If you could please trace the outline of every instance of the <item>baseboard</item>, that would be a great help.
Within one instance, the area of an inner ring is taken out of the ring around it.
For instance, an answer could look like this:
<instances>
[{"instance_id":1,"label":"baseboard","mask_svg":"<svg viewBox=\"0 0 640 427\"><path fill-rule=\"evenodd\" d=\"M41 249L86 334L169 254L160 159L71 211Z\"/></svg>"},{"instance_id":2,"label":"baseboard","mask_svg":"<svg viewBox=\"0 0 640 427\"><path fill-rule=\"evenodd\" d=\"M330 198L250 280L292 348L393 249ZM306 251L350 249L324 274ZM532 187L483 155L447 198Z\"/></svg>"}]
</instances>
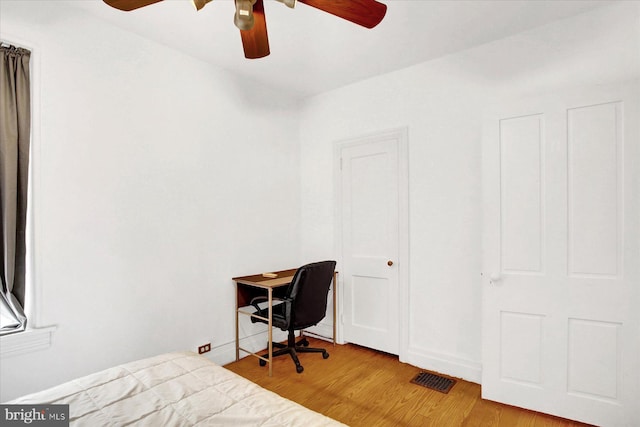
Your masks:
<instances>
[{"instance_id":1,"label":"baseboard","mask_svg":"<svg viewBox=\"0 0 640 427\"><path fill-rule=\"evenodd\" d=\"M333 326L330 324L325 324L321 323L317 325L306 329L304 331L318 336L318 338L333 341Z\"/></svg>"},{"instance_id":2,"label":"baseboard","mask_svg":"<svg viewBox=\"0 0 640 427\"><path fill-rule=\"evenodd\" d=\"M480 384L482 367L480 362L457 357L447 354L434 352L423 349L412 347L406 353L408 359L402 361L418 367L453 377L460 378L475 383Z\"/></svg>"},{"instance_id":3,"label":"baseboard","mask_svg":"<svg viewBox=\"0 0 640 427\"><path fill-rule=\"evenodd\" d=\"M211 352L204 354L207 358L220 365L224 365L236 361L235 341L213 346ZM240 347L241 347L252 352L258 352L265 349L268 339L266 330L265 332L258 333L240 339ZM279 342L284 341L288 338L286 332L274 329L273 332L273 340ZM240 358L248 357L248 352L240 351Z\"/></svg>"},{"instance_id":4,"label":"baseboard","mask_svg":"<svg viewBox=\"0 0 640 427\"><path fill-rule=\"evenodd\" d=\"M221 366L235 361L235 341L217 345L210 350L212 351L203 355ZM267 341L267 331L254 331L251 334L240 339L240 347L253 352L257 352L265 349ZM305 330L313 337L332 341L333 329L332 325L320 324ZM282 342L287 340L287 332L276 329L273 329L273 340L277 342ZM240 358L246 357L248 353L241 351Z\"/></svg>"}]
</instances>

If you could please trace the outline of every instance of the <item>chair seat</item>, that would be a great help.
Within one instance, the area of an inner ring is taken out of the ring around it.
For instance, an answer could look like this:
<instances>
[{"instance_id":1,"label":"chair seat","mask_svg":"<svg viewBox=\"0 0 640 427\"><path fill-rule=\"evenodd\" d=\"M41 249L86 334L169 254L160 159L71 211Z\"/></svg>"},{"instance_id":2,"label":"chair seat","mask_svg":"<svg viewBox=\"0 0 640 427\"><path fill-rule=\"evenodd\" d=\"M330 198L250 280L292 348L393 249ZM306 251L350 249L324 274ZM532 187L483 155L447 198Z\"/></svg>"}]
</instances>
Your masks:
<instances>
[{"instance_id":1,"label":"chair seat","mask_svg":"<svg viewBox=\"0 0 640 427\"><path fill-rule=\"evenodd\" d=\"M277 327L284 331L286 331L288 327L288 323L285 317L285 306L284 302L273 306L272 309L272 323L273 327ZM252 315L262 316L260 317L268 318L268 308L266 307L256 311ZM268 323L267 321L251 316L252 323Z\"/></svg>"}]
</instances>

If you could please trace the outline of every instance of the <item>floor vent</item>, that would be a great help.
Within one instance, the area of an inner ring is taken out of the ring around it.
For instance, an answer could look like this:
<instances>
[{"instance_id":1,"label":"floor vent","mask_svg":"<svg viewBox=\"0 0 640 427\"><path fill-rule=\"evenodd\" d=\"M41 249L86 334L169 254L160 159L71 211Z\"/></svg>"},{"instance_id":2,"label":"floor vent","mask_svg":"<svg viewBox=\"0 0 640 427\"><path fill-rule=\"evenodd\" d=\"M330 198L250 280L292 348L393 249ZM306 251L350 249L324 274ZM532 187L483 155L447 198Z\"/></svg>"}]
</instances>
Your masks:
<instances>
[{"instance_id":1,"label":"floor vent","mask_svg":"<svg viewBox=\"0 0 640 427\"><path fill-rule=\"evenodd\" d=\"M456 381L452 379L446 378L442 376L430 373L421 372L411 380L411 383L417 384L443 393L448 393L454 385L455 385Z\"/></svg>"}]
</instances>

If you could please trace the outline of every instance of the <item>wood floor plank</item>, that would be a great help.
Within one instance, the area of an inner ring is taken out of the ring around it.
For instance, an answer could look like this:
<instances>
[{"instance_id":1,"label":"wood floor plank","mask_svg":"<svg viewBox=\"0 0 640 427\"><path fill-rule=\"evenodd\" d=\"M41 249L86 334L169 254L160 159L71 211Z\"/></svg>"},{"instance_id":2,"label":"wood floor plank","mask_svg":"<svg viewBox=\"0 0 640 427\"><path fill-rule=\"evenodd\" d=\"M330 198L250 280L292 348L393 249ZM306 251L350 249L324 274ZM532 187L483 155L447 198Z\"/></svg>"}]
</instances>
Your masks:
<instances>
[{"instance_id":1,"label":"wood floor plank","mask_svg":"<svg viewBox=\"0 0 640 427\"><path fill-rule=\"evenodd\" d=\"M490 426L507 427L584 427L588 425L481 399L480 385L458 379L448 395L409 382L423 369L399 362L396 356L349 344L335 346L325 341L309 338L312 347L323 347L331 354L327 360L323 359L320 354L299 354L300 361L304 368L304 373L297 374L293 363L287 355L274 359L273 377L268 377L267 367L260 367L256 358L246 357L225 367L258 384L287 398L353 427L390 426L445 427L449 426L482 427Z\"/></svg>"}]
</instances>

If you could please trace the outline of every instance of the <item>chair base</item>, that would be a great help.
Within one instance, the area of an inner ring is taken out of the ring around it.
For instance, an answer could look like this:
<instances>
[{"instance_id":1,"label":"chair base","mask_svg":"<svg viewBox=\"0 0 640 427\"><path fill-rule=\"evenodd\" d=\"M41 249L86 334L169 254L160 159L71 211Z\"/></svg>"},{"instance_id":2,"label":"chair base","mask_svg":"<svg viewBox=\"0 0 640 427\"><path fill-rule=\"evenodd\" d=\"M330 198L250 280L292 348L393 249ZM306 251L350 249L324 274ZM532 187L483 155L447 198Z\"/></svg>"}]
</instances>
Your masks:
<instances>
[{"instance_id":1,"label":"chair base","mask_svg":"<svg viewBox=\"0 0 640 427\"><path fill-rule=\"evenodd\" d=\"M295 340L295 336L293 331L289 331L288 341L286 345L278 342L272 342L273 347L279 349L272 352L272 356L275 357L287 354L291 357L295 364L297 373L302 373L304 369L298 358L297 353L321 353L324 359L328 358L329 354L325 349L319 348L309 348L309 343L306 337L302 337L297 343ZM260 366L265 366L266 362L261 359L259 361ZM261 356L268 359L268 353Z\"/></svg>"}]
</instances>

